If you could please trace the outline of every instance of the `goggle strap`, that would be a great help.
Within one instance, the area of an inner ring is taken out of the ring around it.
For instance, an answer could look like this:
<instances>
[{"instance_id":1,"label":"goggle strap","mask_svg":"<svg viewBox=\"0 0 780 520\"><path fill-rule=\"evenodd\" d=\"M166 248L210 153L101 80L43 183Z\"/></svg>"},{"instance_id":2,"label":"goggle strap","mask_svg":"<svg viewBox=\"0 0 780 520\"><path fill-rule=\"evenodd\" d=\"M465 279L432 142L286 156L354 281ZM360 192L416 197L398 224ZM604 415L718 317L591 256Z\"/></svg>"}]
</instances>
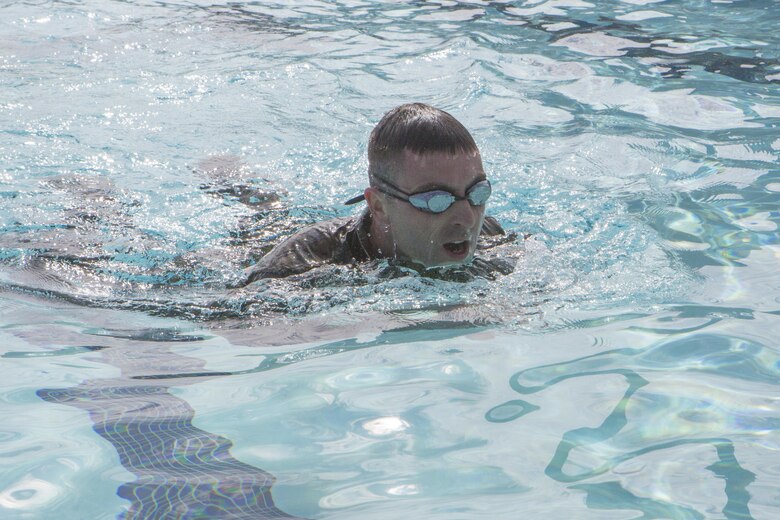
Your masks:
<instances>
[{"instance_id":1,"label":"goggle strap","mask_svg":"<svg viewBox=\"0 0 780 520\"><path fill-rule=\"evenodd\" d=\"M365 200L365 196L362 194L360 195L352 198L343 203L345 205L352 205L361 202Z\"/></svg>"}]
</instances>

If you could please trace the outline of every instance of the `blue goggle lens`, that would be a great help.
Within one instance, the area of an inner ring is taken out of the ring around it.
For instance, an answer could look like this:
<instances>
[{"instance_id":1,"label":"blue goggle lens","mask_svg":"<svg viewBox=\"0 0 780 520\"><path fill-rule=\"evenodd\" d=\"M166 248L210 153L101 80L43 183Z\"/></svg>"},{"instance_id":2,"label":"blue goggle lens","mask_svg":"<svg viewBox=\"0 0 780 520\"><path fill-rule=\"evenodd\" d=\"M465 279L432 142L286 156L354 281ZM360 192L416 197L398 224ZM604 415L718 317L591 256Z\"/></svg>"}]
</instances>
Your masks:
<instances>
[{"instance_id":1,"label":"blue goggle lens","mask_svg":"<svg viewBox=\"0 0 780 520\"><path fill-rule=\"evenodd\" d=\"M455 201L460 199L448 192L439 190L410 195L408 201L415 207L421 210L433 213L441 213L447 210ZM489 181L480 181L471 187L467 193L466 198L472 206L481 206L485 204L490 196L492 191Z\"/></svg>"},{"instance_id":2,"label":"blue goggle lens","mask_svg":"<svg viewBox=\"0 0 780 520\"><path fill-rule=\"evenodd\" d=\"M470 203L475 206L485 205L492 192L491 184L487 181L481 181L473 186L467 193L467 197Z\"/></svg>"},{"instance_id":3,"label":"blue goggle lens","mask_svg":"<svg viewBox=\"0 0 780 520\"><path fill-rule=\"evenodd\" d=\"M435 213L439 213L444 211L450 207L456 200L452 194L442 191L433 191L413 195L409 197L409 202L418 209Z\"/></svg>"}]
</instances>

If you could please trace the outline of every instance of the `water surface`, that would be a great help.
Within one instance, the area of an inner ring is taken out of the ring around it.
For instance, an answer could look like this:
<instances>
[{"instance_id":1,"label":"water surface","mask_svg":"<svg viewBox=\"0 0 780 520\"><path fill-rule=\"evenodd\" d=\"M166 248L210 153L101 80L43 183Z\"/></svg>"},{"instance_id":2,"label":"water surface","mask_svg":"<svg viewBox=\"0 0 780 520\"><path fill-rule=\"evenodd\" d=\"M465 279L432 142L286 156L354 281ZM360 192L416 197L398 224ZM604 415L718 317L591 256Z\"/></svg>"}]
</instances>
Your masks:
<instances>
[{"instance_id":1,"label":"water surface","mask_svg":"<svg viewBox=\"0 0 780 520\"><path fill-rule=\"evenodd\" d=\"M625 1L607 3L549 0L502 2L16 2L0 6L0 333L3 337L0 444L0 506L3 518L448 518L772 518L778 514L780 280L778 276L780 66L777 1ZM521 259L512 275L463 283L417 276L384 277L385 265L329 266L303 276L230 289L244 269L286 235L311 222L359 211L341 204L365 187L367 135L385 111L408 100L431 103L456 115L474 134L495 190L489 210L508 230L534 237L503 252Z\"/></svg>"}]
</instances>

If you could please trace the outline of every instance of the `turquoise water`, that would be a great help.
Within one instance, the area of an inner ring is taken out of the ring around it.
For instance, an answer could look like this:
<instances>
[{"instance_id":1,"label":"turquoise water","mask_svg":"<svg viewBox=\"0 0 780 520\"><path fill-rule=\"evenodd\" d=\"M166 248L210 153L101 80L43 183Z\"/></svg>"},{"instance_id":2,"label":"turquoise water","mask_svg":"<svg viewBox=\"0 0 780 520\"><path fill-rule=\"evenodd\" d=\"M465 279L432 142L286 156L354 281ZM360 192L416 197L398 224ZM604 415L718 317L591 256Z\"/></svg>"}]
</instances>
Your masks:
<instances>
[{"instance_id":1,"label":"turquoise water","mask_svg":"<svg viewBox=\"0 0 780 520\"><path fill-rule=\"evenodd\" d=\"M0 374L0 518L586 518L761 519L780 515L780 317L780 132L780 43L776 34L780 5L775 1L551 1L509 2L13 2L0 7ZM495 280L460 283L414 276L386 278L382 265L322 268L306 276L229 289L241 271L291 231L310 222L358 211L340 204L364 188L366 136L385 110L414 99L449 110L473 132L495 189L488 211L512 231L532 233L532 239L504 251L520 258L516 273ZM280 200L254 206L243 194L273 192ZM229 165L220 176L209 170L213 164Z\"/></svg>"}]
</instances>

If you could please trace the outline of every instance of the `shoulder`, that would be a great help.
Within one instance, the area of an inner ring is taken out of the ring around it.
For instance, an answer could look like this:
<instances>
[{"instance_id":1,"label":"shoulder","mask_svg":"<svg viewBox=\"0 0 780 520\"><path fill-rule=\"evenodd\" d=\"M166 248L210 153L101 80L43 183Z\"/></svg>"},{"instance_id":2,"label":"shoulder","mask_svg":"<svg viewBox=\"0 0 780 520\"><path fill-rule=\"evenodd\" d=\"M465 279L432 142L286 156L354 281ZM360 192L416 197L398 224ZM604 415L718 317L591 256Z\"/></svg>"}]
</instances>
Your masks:
<instances>
[{"instance_id":1,"label":"shoulder","mask_svg":"<svg viewBox=\"0 0 780 520\"><path fill-rule=\"evenodd\" d=\"M245 270L242 285L248 284L261 278L279 278L302 273L342 255L342 250L345 246L345 238L348 232L354 225L355 217L344 217L316 223L303 228L276 246L256 263Z\"/></svg>"},{"instance_id":2,"label":"shoulder","mask_svg":"<svg viewBox=\"0 0 780 520\"><path fill-rule=\"evenodd\" d=\"M494 217L490 216L485 216L480 234L484 236L500 236L507 235L503 228L500 224Z\"/></svg>"},{"instance_id":3,"label":"shoulder","mask_svg":"<svg viewBox=\"0 0 780 520\"><path fill-rule=\"evenodd\" d=\"M525 247L525 241L529 238L530 234L505 231L501 225L494 217L486 216L483 225L477 246L480 255L475 258L470 268L474 275L489 279L494 279L496 275L505 275L511 273L514 269L518 260L523 254Z\"/></svg>"},{"instance_id":4,"label":"shoulder","mask_svg":"<svg viewBox=\"0 0 780 520\"><path fill-rule=\"evenodd\" d=\"M518 239L517 233L513 232L507 233L496 219L490 216L486 216L484 220L477 246L478 250L483 250L491 249L497 246L514 242Z\"/></svg>"}]
</instances>

